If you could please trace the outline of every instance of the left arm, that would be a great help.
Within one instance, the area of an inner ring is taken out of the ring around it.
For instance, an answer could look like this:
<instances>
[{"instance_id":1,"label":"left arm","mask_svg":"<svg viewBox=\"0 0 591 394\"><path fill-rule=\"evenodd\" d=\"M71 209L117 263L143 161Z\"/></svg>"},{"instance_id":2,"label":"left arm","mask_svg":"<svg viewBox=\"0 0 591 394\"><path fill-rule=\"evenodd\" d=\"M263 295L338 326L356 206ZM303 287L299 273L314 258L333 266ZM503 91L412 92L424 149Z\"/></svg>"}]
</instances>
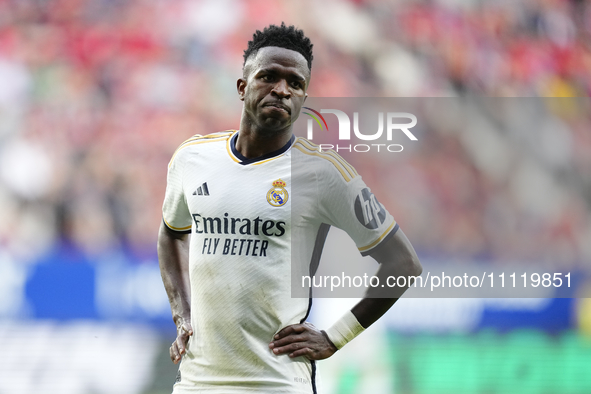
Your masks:
<instances>
[{"instance_id":1,"label":"left arm","mask_svg":"<svg viewBox=\"0 0 591 394\"><path fill-rule=\"evenodd\" d=\"M319 360L328 358L339 349L332 342L324 331L320 331L308 322L301 324L296 324L285 327L276 334L269 346L276 355L287 354L291 357L304 356L312 360ZM380 283L386 283L387 277L410 276L420 276L422 268L415 251L410 242L400 228L392 237L378 245L370 255L381 265L375 275L380 279ZM352 308L351 312L363 329L367 328L382 316L398 299L408 288L409 282L405 288L391 288L371 287L364 298Z\"/></svg>"}]
</instances>

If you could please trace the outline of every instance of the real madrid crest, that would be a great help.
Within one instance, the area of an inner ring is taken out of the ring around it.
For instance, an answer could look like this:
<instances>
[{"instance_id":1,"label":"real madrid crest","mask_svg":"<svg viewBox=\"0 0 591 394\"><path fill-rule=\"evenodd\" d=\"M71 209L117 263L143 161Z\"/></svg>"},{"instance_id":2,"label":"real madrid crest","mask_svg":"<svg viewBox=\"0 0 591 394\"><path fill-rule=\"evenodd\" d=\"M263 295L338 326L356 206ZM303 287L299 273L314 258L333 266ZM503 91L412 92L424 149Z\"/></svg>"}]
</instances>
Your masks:
<instances>
[{"instance_id":1,"label":"real madrid crest","mask_svg":"<svg viewBox=\"0 0 591 394\"><path fill-rule=\"evenodd\" d=\"M270 205L277 207L283 206L287 201L289 196L287 191L285 188L286 184L282 179L278 179L273 182L273 187L268 191L267 196L267 200Z\"/></svg>"}]
</instances>

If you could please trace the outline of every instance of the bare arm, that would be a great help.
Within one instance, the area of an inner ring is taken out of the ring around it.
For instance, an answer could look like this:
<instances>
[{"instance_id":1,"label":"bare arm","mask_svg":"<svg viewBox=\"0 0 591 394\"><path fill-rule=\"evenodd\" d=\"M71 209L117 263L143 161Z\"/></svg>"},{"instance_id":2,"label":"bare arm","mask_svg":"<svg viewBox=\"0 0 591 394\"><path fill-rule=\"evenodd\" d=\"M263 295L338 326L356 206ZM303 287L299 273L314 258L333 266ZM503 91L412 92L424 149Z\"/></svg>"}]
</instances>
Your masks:
<instances>
[{"instance_id":1,"label":"bare arm","mask_svg":"<svg viewBox=\"0 0 591 394\"><path fill-rule=\"evenodd\" d=\"M399 229L391 238L381 244L370 254L380 265L376 275L380 279L380 283L385 283L389 276L399 277L397 276L419 276L422 272L422 268L415 251L405 234ZM408 285L404 288L370 287L365 297L351 309L352 312L363 327L367 328L382 316L398 299L408 289Z\"/></svg>"},{"instance_id":2,"label":"bare arm","mask_svg":"<svg viewBox=\"0 0 591 394\"><path fill-rule=\"evenodd\" d=\"M179 362L182 356L186 351L186 346L189 338L193 333L190 317L191 315L190 297L189 264L189 235L170 230L164 223L161 223L158 236L158 255L161 274L165 289L167 293L171 307L173 320L177 327L177 337L170 348L170 357L175 364Z\"/></svg>"},{"instance_id":3,"label":"bare arm","mask_svg":"<svg viewBox=\"0 0 591 394\"><path fill-rule=\"evenodd\" d=\"M288 326L279 331L269 346L276 355L287 354L291 357L304 356L310 359L317 360L328 358L337 351L336 347L328 338L325 332L319 330L309 323L302 323ZM388 276L417 276L421 274L422 268L413 247L400 228L392 237L381 243L370 255L381 264L376 274L381 283L386 283ZM363 328L367 328L382 316L398 299L408 287L392 289L385 287L370 288L363 299L350 310Z\"/></svg>"}]
</instances>

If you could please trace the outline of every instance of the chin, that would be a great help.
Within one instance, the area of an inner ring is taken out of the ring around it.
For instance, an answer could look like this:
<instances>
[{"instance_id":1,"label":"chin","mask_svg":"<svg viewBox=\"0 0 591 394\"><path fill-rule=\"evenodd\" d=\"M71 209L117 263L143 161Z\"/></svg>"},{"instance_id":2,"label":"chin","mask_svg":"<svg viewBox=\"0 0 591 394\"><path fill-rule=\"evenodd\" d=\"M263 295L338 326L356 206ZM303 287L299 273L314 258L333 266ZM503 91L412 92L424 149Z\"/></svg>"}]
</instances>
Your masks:
<instances>
[{"instance_id":1,"label":"chin","mask_svg":"<svg viewBox=\"0 0 591 394\"><path fill-rule=\"evenodd\" d=\"M275 119L266 119L261 125L259 129L261 133L267 135L271 135L279 133L283 131L288 128L292 124L288 121L279 121Z\"/></svg>"}]
</instances>

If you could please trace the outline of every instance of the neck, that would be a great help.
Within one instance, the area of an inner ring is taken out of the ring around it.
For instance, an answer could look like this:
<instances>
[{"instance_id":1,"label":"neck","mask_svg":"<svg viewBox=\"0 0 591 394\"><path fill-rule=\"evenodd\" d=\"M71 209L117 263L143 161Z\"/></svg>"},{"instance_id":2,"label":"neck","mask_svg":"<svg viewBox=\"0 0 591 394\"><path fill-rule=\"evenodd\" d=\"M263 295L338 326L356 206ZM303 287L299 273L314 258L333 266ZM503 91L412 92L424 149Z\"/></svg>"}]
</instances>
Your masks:
<instances>
[{"instance_id":1,"label":"neck","mask_svg":"<svg viewBox=\"0 0 591 394\"><path fill-rule=\"evenodd\" d=\"M292 126L282 130L275 130L261 129L253 125L243 117L241 120L239 134L236 141L235 147L241 155L249 159L256 158L280 149L288 143L292 135Z\"/></svg>"}]
</instances>

